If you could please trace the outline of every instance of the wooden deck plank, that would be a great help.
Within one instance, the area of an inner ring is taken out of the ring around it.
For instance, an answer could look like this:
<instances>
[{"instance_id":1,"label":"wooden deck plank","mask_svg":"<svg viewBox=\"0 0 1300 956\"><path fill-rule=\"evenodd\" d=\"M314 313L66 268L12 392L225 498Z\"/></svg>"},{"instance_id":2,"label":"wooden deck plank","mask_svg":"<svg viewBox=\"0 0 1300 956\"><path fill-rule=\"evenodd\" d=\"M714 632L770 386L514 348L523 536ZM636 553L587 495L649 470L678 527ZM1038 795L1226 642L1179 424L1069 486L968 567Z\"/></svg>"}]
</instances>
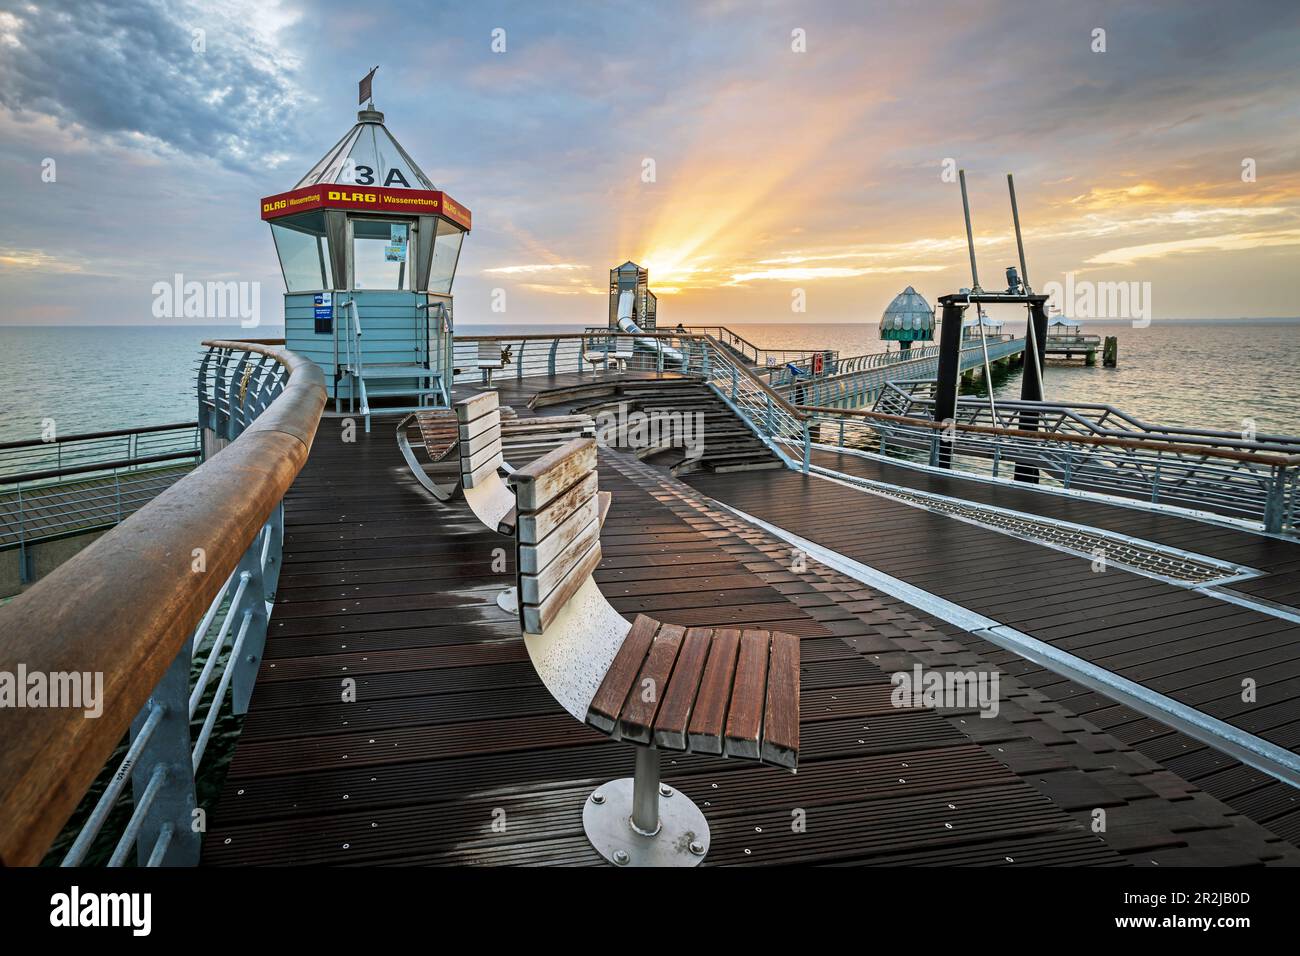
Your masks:
<instances>
[{"instance_id":1,"label":"wooden deck plank","mask_svg":"<svg viewBox=\"0 0 1300 956\"><path fill-rule=\"evenodd\" d=\"M1113 566L1094 574L1087 559L818 478L788 471L717 476L693 475L686 481L706 494L863 563L1098 664L1114 664L1116 671L1182 701L1182 691L1220 678L1239 663L1231 652L1216 656L1185 640L1212 633L1270 633L1289 650L1259 652L1258 661L1300 660L1300 625ZM1038 509L1051 518L1059 510L1072 515L1067 521L1101 513L1093 505L1065 508L1073 500L1011 488L1012 496L989 501L1007 508L1009 500L1026 508L1043 498L1052 499ZM1300 547L1277 547L1277 541L1204 524L1215 537L1229 537L1238 552L1259 537L1252 557L1278 561ZM885 466L890 481L914 474L913 487L950 494L978 483ZM1135 535L1143 513L1112 505L1106 523ZM882 476L848 455L835 458L856 474ZM1184 518L1153 524L1179 534L1199 525ZM1269 729L1259 735L1280 744L1282 731ZM1249 714L1232 715L1229 722L1242 726ZM975 500L989 499L993 492L983 492Z\"/></svg>"}]
</instances>

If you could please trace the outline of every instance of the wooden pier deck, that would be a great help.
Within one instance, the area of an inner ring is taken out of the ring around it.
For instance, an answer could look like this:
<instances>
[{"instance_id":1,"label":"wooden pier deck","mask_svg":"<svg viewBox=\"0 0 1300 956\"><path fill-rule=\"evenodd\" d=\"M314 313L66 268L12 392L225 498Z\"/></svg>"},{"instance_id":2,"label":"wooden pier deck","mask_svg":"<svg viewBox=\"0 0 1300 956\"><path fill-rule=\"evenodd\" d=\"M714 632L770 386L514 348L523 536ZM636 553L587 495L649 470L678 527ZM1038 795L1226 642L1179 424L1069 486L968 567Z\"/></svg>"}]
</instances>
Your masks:
<instances>
[{"instance_id":1,"label":"wooden pier deck","mask_svg":"<svg viewBox=\"0 0 1300 956\"><path fill-rule=\"evenodd\" d=\"M750 476L692 476L690 485L751 515L1101 666L1293 752L1300 751L1300 624L1115 566L1096 574L1090 560L819 478L785 470L758 482ZM1258 578L1230 583L1229 589L1283 604L1295 600L1300 544L1176 516L923 471L846 454L817 452L814 463L847 474L1120 533L1250 566L1262 572ZM1273 814L1268 823L1293 840L1300 839L1300 796L1292 788L1234 763L1170 729L999 648L988 659L1114 731L1124 723L1126 741L1208 786L1235 766L1249 778L1250 797L1242 806L1267 805ZM1257 681L1257 700L1242 701L1242 680ZM1236 797L1237 773L1221 793Z\"/></svg>"},{"instance_id":2,"label":"wooden pier deck","mask_svg":"<svg viewBox=\"0 0 1300 956\"><path fill-rule=\"evenodd\" d=\"M631 772L631 754L562 713L532 671L515 619L497 608L494 595L512 581L509 541L485 530L462 503L438 504L410 478L393 437L393 420L379 417L372 432L344 443L337 418L323 420L307 465L286 498L286 535L282 575L257 689L203 845L206 864L600 864L582 832L581 806L593 786ZM683 625L740 624L778 628L801 636L803 758L797 775L699 755L665 759L664 780L690 794L709 818L713 842L706 864L819 863L922 864L1243 864L1300 862L1300 852L1266 828L1034 686L1011 662L1001 662L1001 712L985 718L974 709L897 708L890 703L889 674L920 664L929 668L987 669L998 650L812 561L794 572L789 546L719 510L706 496L625 453L601 450L600 483L614 494L597 580L617 610ZM772 497L813 493L812 478L769 471L696 480L755 497L762 481L774 481ZM570 375L521 386L503 382L502 401L520 406L531 389L569 384ZM1097 808L1107 811L1106 832L1092 832ZM908 508L918 527L934 516Z\"/></svg>"}]
</instances>

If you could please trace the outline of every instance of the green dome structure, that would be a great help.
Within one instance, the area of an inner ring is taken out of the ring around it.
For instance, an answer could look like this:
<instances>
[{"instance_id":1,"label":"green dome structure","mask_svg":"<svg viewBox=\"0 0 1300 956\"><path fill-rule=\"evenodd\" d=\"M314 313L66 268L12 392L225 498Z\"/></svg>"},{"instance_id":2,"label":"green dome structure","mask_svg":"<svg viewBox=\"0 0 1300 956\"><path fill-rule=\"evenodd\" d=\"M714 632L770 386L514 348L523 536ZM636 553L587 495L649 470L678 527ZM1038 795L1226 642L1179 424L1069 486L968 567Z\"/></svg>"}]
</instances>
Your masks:
<instances>
[{"instance_id":1,"label":"green dome structure","mask_svg":"<svg viewBox=\"0 0 1300 956\"><path fill-rule=\"evenodd\" d=\"M902 349L907 350L913 341L933 341L935 325L934 311L924 298L910 285L895 297L883 313L880 325L880 336L882 340L899 341Z\"/></svg>"}]
</instances>

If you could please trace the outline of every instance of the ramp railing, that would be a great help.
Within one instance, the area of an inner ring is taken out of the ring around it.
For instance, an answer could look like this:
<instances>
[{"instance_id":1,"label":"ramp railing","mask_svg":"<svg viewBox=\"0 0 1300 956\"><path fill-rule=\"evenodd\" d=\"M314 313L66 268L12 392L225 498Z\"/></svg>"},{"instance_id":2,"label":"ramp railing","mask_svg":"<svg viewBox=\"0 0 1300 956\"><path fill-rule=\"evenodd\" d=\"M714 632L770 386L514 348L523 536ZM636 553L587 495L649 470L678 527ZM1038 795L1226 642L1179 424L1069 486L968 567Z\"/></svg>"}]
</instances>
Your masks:
<instances>
[{"instance_id":1,"label":"ramp railing","mask_svg":"<svg viewBox=\"0 0 1300 956\"><path fill-rule=\"evenodd\" d=\"M699 347L693 347L694 336L657 332L626 333L601 329L584 332L510 335L455 335L453 354L456 383L473 383L480 378L477 362L479 344L489 344L500 349L504 356L504 366L494 374L496 380L567 374L587 375L621 370L689 372L699 361ZM663 349L638 348L638 340L651 340L663 343ZM673 358L674 351L684 357L684 362Z\"/></svg>"},{"instance_id":2,"label":"ramp railing","mask_svg":"<svg viewBox=\"0 0 1300 956\"><path fill-rule=\"evenodd\" d=\"M987 404L977 399L960 400L956 420L940 423L915 414L802 406L810 418L814 443L858 449L877 456L928 468L947 461L952 471L1001 480L1039 483L1065 490L1089 492L1209 516L1232 519L1267 532L1296 536L1300 494L1300 439L1274 435L1248 440L1224 432L1142 424L1141 428L1121 427L1136 420L1108 406L1067 406L1032 402L998 401L995 423ZM906 408L914 413L927 403L919 398ZM1037 429L1022 428L1021 421L1037 422Z\"/></svg>"},{"instance_id":3,"label":"ramp railing","mask_svg":"<svg viewBox=\"0 0 1300 956\"><path fill-rule=\"evenodd\" d=\"M795 404L844 407L849 408L867 406L878 400L884 389L896 378L921 379L936 376L938 366L938 346L928 346L903 352L881 352L828 362L823 373L816 376L796 377L786 369L784 374L773 376L773 386ZM995 341L991 338L987 345L989 361L997 361L1024 352L1024 338L1002 337ZM977 342L964 344L959 360L963 371L983 365L984 348Z\"/></svg>"},{"instance_id":4,"label":"ramp railing","mask_svg":"<svg viewBox=\"0 0 1300 956\"><path fill-rule=\"evenodd\" d=\"M38 864L75 810L79 826L62 861L73 866L104 854L110 866L134 860L141 865L189 865L197 862L204 820L196 799L195 776L222 713L246 711L261 658L269 612L277 584L283 531L282 498L306 460L326 399L323 374L316 365L273 344L211 340L199 370L199 414L204 462L145 506L0 610L5 668L24 674L27 687L43 688L40 701L6 711L0 742L0 866ZM120 808L129 783L132 800Z\"/></svg>"}]
</instances>

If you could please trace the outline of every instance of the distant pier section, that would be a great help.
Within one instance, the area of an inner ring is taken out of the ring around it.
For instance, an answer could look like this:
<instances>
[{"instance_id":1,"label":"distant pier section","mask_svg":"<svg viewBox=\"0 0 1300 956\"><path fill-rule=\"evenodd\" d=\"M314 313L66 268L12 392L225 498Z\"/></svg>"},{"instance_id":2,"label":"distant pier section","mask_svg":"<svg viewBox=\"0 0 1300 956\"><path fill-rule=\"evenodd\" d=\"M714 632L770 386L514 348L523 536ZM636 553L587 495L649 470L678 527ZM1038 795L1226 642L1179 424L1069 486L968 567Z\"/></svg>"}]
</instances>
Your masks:
<instances>
[{"instance_id":1,"label":"distant pier section","mask_svg":"<svg viewBox=\"0 0 1300 956\"><path fill-rule=\"evenodd\" d=\"M1118 338L1114 336L1101 337L1095 334L1085 334L1079 321L1058 313L1050 316L1044 354L1048 357L1067 360L1082 359L1085 365L1090 367L1097 365L1097 353L1101 351L1103 367L1117 368L1118 358Z\"/></svg>"}]
</instances>

